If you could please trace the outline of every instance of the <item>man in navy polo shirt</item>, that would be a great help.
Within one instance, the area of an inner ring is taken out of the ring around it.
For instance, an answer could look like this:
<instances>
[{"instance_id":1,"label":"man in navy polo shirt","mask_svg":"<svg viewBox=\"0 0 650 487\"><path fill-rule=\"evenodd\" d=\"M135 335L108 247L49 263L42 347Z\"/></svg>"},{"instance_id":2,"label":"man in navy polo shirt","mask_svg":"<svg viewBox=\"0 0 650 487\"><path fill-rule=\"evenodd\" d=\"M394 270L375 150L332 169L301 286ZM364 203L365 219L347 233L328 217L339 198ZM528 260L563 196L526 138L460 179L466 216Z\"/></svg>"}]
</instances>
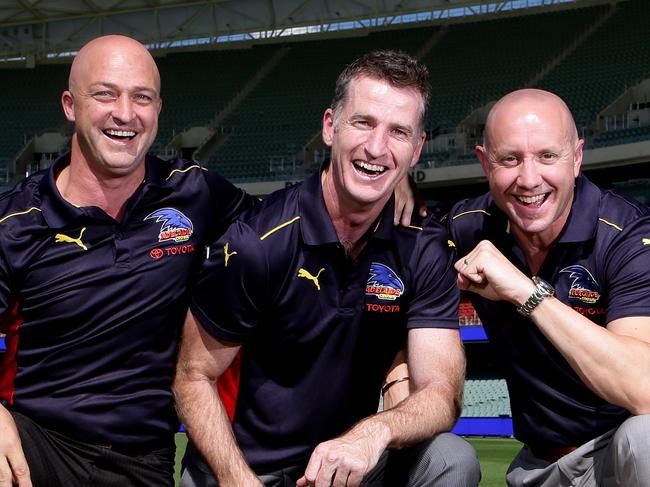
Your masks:
<instances>
[{"instance_id":1,"label":"man in navy polo shirt","mask_svg":"<svg viewBox=\"0 0 650 487\"><path fill-rule=\"evenodd\" d=\"M156 135L161 104L159 75L153 58L140 43L122 36L103 36L83 46L71 67L68 90L61 97L66 117L75 124L70 153L57 160L49 170L34 175L0 197L0 325L7 334L7 350L0 373L0 485L40 486L113 485L146 485L154 487L173 484L174 434L178 427L171 390L178 339L189 301L187 286L204 256L204 244L222 233L244 207L250 206L248 198L230 183L193 163L177 160L168 162L145 156Z\"/></svg>"},{"instance_id":2,"label":"man in navy polo shirt","mask_svg":"<svg viewBox=\"0 0 650 487\"><path fill-rule=\"evenodd\" d=\"M212 248L195 290L182 341L175 386L178 407L190 437L207 466L190 446L182 485L216 485L211 471L219 485L315 486L346 485L421 485L476 486L480 476L475 451L463 440L449 433L460 411L465 359L458 331L458 301L452 252L443 228L432 219L411 228L393 227L393 187L417 161L425 138L422 128L429 89L426 69L404 53L381 51L366 55L349 65L338 79L333 105L323 113L323 139L331 149L331 161L304 184L274 194L232 226ZM393 408L376 414L379 390L396 352L407 345L411 395ZM241 369L232 429L212 382L227 368L241 347Z\"/></svg>"},{"instance_id":3,"label":"man in navy polo shirt","mask_svg":"<svg viewBox=\"0 0 650 487\"><path fill-rule=\"evenodd\" d=\"M528 89L508 94L493 106L486 123L484 144L476 150L490 186L490 194L458 203L446 218L460 258L457 262L458 285L468 293L503 364L509 389L516 437L525 444L508 471L507 480L510 486L591 486L618 485L627 487L650 485L650 298L650 210L642 205L609 191L601 190L580 173L584 141L579 139L574 121L564 101L547 91Z\"/></svg>"}]
</instances>

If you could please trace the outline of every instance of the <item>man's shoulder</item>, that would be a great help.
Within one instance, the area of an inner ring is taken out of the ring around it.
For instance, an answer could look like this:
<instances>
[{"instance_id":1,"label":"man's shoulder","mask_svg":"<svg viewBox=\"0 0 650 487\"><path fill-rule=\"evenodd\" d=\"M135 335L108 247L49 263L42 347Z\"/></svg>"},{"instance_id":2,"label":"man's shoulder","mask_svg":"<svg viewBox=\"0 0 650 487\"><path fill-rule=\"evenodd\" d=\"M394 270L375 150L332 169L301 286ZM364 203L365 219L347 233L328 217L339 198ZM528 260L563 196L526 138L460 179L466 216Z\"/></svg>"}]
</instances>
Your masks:
<instances>
[{"instance_id":1,"label":"man's shoulder","mask_svg":"<svg viewBox=\"0 0 650 487\"><path fill-rule=\"evenodd\" d=\"M440 242L443 246L447 246L448 238L449 240L447 229L436 216L430 215L424 218L415 215L412 219L411 224L407 226L397 225L393 227L396 243L398 247L409 247L409 252L413 251L415 247L428 245L432 242Z\"/></svg>"},{"instance_id":2,"label":"man's shoulder","mask_svg":"<svg viewBox=\"0 0 650 487\"><path fill-rule=\"evenodd\" d=\"M466 240L471 241L483 238L486 226L496 221L499 213L489 193L487 193L478 197L466 199L460 201L453 205L449 212L441 218L441 222L448 230L453 241L462 240ZM468 245L473 245L474 242L468 242Z\"/></svg>"},{"instance_id":3,"label":"man's shoulder","mask_svg":"<svg viewBox=\"0 0 650 487\"><path fill-rule=\"evenodd\" d=\"M614 190L601 190L601 196L598 214L599 222L599 231L603 226L623 230L628 226L645 222L650 218L650 208L634 199L624 195Z\"/></svg>"},{"instance_id":4,"label":"man's shoulder","mask_svg":"<svg viewBox=\"0 0 650 487\"><path fill-rule=\"evenodd\" d=\"M162 159L156 156L147 156L147 162L148 166L154 173L157 178L162 182L168 182L172 184L176 184L181 183L189 179L203 178L209 170L197 161L178 158Z\"/></svg>"},{"instance_id":5,"label":"man's shoulder","mask_svg":"<svg viewBox=\"0 0 650 487\"><path fill-rule=\"evenodd\" d=\"M12 188L0 195L0 226L4 229L3 232L10 228L13 228L42 221L41 215L42 211L39 190L40 183L45 174L41 172L27 178L19 182Z\"/></svg>"},{"instance_id":6,"label":"man's shoulder","mask_svg":"<svg viewBox=\"0 0 650 487\"><path fill-rule=\"evenodd\" d=\"M242 214L240 222L245 225L250 229L251 233L262 241L269 239L273 234L286 234L287 231L297 228L293 224L300 220L300 214L298 200L298 189L296 186L276 191L271 194L257 203L251 208Z\"/></svg>"},{"instance_id":7,"label":"man's shoulder","mask_svg":"<svg viewBox=\"0 0 650 487\"><path fill-rule=\"evenodd\" d=\"M461 200L454 204L448 213L441 218L442 223L448 225L469 225L482 224L483 221L493 216L494 208L493 201L489 193L480 196Z\"/></svg>"}]
</instances>

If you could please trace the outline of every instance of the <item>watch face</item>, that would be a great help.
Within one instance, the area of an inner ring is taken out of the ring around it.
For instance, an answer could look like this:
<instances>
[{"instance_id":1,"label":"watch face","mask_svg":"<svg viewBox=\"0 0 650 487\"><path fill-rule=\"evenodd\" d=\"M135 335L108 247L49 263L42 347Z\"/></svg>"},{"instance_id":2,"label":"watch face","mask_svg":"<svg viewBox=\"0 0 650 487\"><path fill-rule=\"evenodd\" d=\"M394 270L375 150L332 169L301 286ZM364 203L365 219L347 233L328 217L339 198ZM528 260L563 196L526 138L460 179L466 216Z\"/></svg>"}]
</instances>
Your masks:
<instances>
[{"instance_id":1,"label":"watch face","mask_svg":"<svg viewBox=\"0 0 650 487\"><path fill-rule=\"evenodd\" d=\"M547 282L544 280L534 275L533 280L540 291L545 295L550 296L554 294L555 292L554 288Z\"/></svg>"}]
</instances>

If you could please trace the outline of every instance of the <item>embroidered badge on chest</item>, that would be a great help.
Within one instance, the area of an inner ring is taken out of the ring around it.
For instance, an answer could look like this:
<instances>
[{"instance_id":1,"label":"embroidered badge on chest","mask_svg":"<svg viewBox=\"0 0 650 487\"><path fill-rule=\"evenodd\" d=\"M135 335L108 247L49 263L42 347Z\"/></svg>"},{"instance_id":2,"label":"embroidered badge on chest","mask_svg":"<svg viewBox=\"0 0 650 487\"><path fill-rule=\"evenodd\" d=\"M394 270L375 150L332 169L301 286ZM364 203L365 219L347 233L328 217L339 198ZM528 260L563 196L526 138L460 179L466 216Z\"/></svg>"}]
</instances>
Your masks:
<instances>
[{"instance_id":1,"label":"embroidered badge on chest","mask_svg":"<svg viewBox=\"0 0 650 487\"><path fill-rule=\"evenodd\" d=\"M373 262L370 267L369 277L367 282L366 291L366 295L374 295L379 299L393 301L400 297L404 292L404 286L403 282L391 268L384 264Z\"/></svg>"},{"instance_id":2,"label":"embroidered badge on chest","mask_svg":"<svg viewBox=\"0 0 650 487\"><path fill-rule=\"evenodd\" d=\"M144 218L144 220L153 219L158 223L162 223L158 236L158 241L163 242L172 241L177 243L187 241L193 233L193 222L181 212L173 208L163 208L153 212Z\"/></svg>"},{"instance_id":3,"label":"embroidered badge on chest","mask_svg":"<svg viewBox=\"0 0 650 487\"><path fill-rule=\"evenodd\" d=\"M600 298L600 286L590 272L585 267L578 265L571 265L561 270L560 273L568 274L570 285L568 296L570 300L588 304L595 304Z\"/></svg>"}]
</instances>

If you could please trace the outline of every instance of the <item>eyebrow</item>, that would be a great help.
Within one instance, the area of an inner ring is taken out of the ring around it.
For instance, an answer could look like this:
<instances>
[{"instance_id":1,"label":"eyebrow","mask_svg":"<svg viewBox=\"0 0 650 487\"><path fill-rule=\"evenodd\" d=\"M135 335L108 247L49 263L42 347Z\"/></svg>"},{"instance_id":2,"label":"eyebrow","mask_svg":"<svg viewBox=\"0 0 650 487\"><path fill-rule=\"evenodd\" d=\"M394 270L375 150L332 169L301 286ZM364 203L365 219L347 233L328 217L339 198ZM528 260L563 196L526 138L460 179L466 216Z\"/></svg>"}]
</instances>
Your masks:
<instances>
[{"instance_id":1,"label":"eyebrow","mask_svg":"<svg viewBox=\"0 0 650 487\"><path fill-rule=\"evenodd\" d=\"M89 88L97 88L104 87L117 90L119 89L119 86L113 83L105 81L99 81L91 84ZM135 86L127 91L136 92L144 92L142 91L158 94L158 92L155 88L143 86Z\"/></svg>"},{"instance_id":2,"label":"eyebrow","mask_svg":"<svg viewBox=\"0 0 650 487\"><path fill-rule=\"evenodd\" d=\"M367 119L372 120L376 122L379 119L375 116L371 115L367 113L359 112L355 112L348 117L348 121L350 121L361 118L362 119ZM403 130L410 133L414 133L415 131L413 127L408 124L403 124L398 123L394 124L390 124L390 128Z\"/></svg>"}]
</instances>

